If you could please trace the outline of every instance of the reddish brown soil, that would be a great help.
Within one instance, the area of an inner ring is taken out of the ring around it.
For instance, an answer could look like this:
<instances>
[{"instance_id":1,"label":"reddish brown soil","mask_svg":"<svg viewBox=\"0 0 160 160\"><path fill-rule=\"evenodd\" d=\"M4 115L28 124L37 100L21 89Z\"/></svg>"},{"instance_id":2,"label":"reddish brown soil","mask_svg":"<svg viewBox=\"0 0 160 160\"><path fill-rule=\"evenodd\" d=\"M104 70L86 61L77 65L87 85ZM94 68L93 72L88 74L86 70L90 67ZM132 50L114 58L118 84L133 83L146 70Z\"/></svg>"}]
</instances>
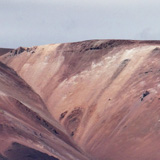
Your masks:
<instances>
[{"instance_id":1,"label":"reddish brown soil","mask_svg":"<svg viewBox=\"0 0 160 160\"><path fill-rule=\"evenodd\" d=\"M14 150L13 144L16 144L22 148L22 153L29 154L31 158L43 153L44 159L49 155L53 159L55 158L67 160L83 159L104 160L160 160L160 154L159 152L160 146L159 140L160 134L160 41L138 41L116 40L93 40L80 42L63 44L55 44L26 48L21 47L1 56L0 60L6 65L0 64L0 112L2 116L0 116L0 139L2 146L0 150L0 155L9 158L14 157L14 152L8 154L8 149ZM4 145L4 138L8 139ZM14 160L19 160L17 156Z\"/></svg>"}]
</instances>

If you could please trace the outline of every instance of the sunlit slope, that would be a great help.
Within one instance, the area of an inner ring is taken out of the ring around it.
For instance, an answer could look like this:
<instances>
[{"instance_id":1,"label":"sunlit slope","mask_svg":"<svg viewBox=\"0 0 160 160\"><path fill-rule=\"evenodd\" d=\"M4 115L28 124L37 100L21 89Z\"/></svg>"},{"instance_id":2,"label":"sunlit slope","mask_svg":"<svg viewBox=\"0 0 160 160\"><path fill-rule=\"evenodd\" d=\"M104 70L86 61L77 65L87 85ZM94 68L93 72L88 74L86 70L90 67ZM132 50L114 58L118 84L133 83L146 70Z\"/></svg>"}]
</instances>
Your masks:
<instances>
[{"instance_id":1,"label":"sunlit slope","mask_svg":"<svg viewBox=\"0 0 160 160\"><path fill-rule=\"evenodd\" d=\"M84 160L88 159L82 151L73 142L69 137L63 128L51 116L42 100L27 83L16 74L16 72L4 65L5 64L0 63L0 159L14 160L31 159L28 157L38 157L39 160L43 159L54 160L61 159L65 160L72 159L70 160L80 159Z\"/></svg>"},{"instance_id":2,"label":"sunlit slope","mask_svg":"<svg viewBox=\"0 0 160 160\"><path fill-rule=\"evenodd\" d=\"M160 156L159 150L160 146L158 139L160 138L160 109L160 62L160 41L134 41L112 40L94 40L74 43L60 44L55 44L40 46L29 48L24 48L23 51L16 50L1 57L1 61L14 69L40 96L51 114L64 128L75 141L77 145L90 154L96 159L104 160L108 159L115 160L138 160L159 160Z\"/></svg>"}]
</instances>

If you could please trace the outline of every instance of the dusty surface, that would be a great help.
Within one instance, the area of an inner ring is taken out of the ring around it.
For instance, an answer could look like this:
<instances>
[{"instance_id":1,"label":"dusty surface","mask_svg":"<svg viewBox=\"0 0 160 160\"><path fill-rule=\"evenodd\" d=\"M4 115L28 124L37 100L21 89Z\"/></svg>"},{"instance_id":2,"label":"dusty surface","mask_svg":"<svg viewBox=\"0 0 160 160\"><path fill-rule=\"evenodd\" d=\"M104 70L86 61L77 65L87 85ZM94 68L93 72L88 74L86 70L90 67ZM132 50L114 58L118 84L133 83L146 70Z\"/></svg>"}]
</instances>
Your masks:
<instances>
[{"instance_id":1,"label":"dusty surface","mask_svg":"<svg viewBox=\"0 0 160 160\"><path fill-rule=\"evenodd\" d=\"M2 128L8 127L3 124L11 124L6 116L17 117L12 122L10 128L14 127L16 136L12 137L9 133L13 131L4 129L0 136L3 145L4 135L9 137L8 144L7 143L2 147L1 156L8 155L7 149L15 144L22 145L44 153L59 159L78 159L113 160L160 160L160 155L159 151L160 147L160 79L160 41L134 41L112 40L94 40L74 43L60 44L55 44L26 48L21 47L6 54L0 57L1 62L14 69L20 79L24 81L22 87L16 78L8 77L7 82L4 76L0 76L0 85L2 94L0 107L2 110L1 122ZM29 128L26 132L22 126L21 130L22 134L17 131L20 125L24 123ZM15 81L16 86L8 85L10 79ZM46 148L38 145L44 141ZM9 73L8 69L1 65L2 69ZM34 120L38 113L40 120ZM45 138L40 138L39 134L44 134ZM53 135L54 141L50 140ZM58 136L57 132L62 133ZM34 135L34 129L37 135ZM45 122L47 122L48 129Z\"/></svg>"},{"instance_id":2,"label":"dusty surface","mask_svg":"<svg viewBox=\"0 0 160 160\"><path fill-rule=\"evenodd\" d=\"M58 156L58 159L88 159L79 148L75 145L71 139L64 130L55 119L51 116L41 98L34 92L32 88L25 83L13 70L0 63L0 117L0 154L1 158L5 157L9 160L18 160L27 159L25 160L35 159L32 157L37 157L37 160L41 158L48 160L55 160ZM21 148L21 154L19 148ZM38 159L38 154L40 156Z\"/></svg>"}]
</instances>

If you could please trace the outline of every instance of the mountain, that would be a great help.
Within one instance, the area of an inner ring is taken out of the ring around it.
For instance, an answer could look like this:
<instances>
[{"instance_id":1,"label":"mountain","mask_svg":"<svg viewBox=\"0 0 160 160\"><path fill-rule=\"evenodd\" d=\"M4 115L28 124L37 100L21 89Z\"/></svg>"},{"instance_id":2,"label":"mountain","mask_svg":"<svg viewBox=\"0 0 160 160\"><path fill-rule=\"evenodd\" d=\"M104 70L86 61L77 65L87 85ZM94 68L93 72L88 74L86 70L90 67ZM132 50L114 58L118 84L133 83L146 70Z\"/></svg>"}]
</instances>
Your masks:
<instances>
[{"instance_id":1,"label":"mountain","mask_svg":"<svg viewBox=\"0 0 160 160\"><path fill-rule=\"evenodd\" d=\"M79 42L60 44L53 44L40 46L36 46L28 48L20 47L5 54L0 56L0 84L1 88L0 101L1 118L0 125L0 139L2 146L0 149L0 153L3 157L14 160L18 160L26 158L26 160L35 159L38 155L44 159L52 159L73 160L77 159L110 160L159 160L160 156L159 152L160 146L158 139L160 138L160 61L160 41L143 41L121 40L91 40ZM16 151L22 147L21 155L16 156ZM29 157L22 157L29 154Z\"/></svg>"},{"instance_id":2,"label":"mountain","mask_svg":"<svg viewBox=\"0 0 160 160\"><path fill-rule=\"evenodd\" d=\"M0 56L5 54L13 50L13 49L4 48L0 48Z\"/></svg>"}]
</instances>

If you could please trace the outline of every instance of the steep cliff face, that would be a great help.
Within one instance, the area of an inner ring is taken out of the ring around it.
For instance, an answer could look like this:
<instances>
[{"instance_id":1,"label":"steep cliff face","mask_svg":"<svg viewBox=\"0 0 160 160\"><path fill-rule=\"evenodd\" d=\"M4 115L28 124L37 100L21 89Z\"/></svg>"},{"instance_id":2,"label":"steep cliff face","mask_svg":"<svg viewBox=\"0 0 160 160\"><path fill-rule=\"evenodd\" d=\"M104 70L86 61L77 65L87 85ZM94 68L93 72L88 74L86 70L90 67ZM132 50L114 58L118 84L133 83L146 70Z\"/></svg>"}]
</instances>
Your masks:
<instances>
[{"instance_id":1,"label":"steep cliff face","mask_svg":"<svg viewBox=\"0 0 160 160\"><path fill-rule=\"evenodd\" d=\"M144 160L151 160L149 159L159 160L160 156L159 152L160 146L158 140L160 137L160 51L160 41L137 41L115 40L95 40L74 43L60 44L55 44L40 46L29 48L22 48L8 53L0 57L1 62L14 69L23 80L32 87L35 92L40 97L49 113L53 118L57 120L62 128L63 132L67 134L85 153L89 154L92 159L109 160L135 160L139 159Z\"/></svg>"}]
</instances>

